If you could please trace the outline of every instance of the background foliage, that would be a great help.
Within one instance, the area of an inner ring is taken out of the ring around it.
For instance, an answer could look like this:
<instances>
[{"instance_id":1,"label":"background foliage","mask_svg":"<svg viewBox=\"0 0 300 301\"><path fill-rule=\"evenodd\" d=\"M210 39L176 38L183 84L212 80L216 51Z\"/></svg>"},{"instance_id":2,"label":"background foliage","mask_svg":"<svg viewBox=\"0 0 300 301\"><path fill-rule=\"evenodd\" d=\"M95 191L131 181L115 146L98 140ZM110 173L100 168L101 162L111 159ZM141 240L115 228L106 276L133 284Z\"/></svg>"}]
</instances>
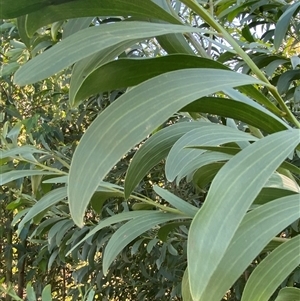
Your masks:
<instances>
[{"instance_id":1,"label":"background foliage","mask_svg":"<svg viewBox=\"0 0 300 301\"><path fill-rule=\"evenodd\" d=\"M90 0L60 1L16 0L12 2L0 0L1 26L1 93L0 108L1 135L0 296L3 300L153 300L299 300L300 290L299 250L300 98L299 17L300 3L296 1L246 0L240 1L206 0L163 1L159 0Z\"/></svg>"}]
</instances>

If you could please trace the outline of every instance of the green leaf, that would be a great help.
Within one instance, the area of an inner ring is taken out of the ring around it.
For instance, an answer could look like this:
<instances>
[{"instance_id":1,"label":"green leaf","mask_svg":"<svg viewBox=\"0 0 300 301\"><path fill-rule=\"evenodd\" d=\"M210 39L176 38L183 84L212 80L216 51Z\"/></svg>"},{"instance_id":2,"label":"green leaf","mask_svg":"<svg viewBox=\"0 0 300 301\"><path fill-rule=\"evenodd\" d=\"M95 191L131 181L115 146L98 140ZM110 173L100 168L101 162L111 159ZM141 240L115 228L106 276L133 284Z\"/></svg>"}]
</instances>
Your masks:
<instances>
[{"instance_id":1,"label":"green leaf","mask_svg":"<svg viewBox=\"0 0 300 301\"><path fill-rule=\"evenodd\" d=\"M21 221L18 226L18 228L17 232L20 233L25 224L33 218L40 213L64 199L67 195L67 191L66 187L61 187L63 188L58 188L50 192L44 196L34 205L33 205Z\"/></svg>"},{"instance_id":2,"label":"green leaf","mask_svg":"<svg viewBox=\"0 0 300 301\"><path fill-rule=\"evenodd\" d=\"M300 74L299 70L289 70L282 74L281 74L278 80L277 84L278 92L282 94L285 93L286 93L289 88L290 84L293 80L300 79Z\"/></svg>"},{"instance_id":3,"label":"green leaf","mask_svg":"<svg viewBox=\"0 0 300 301\"><path fill-rule=\"evenodd\" d=\"M279 246L259 264L250 276L246 284L242 297L242 301L248 301L252 300L261 301L269 300L269 299L278 287L284 280L300 263L300 255L299 251L300 241L300 235L297 236Z\"/></svg>"},{"instance_id":4,"label":"green leaf","mask_svg":"<svg viewBox=\"0 0 300 301\"><path fill-rule=\"evenodd\" d=\"M166 177L170 182L174 181L176 177L180 176L178 180L187 175L188 171L195 166L196 163L205 151L194 149L186 148L187 146L204 145L213 146L238 141L254 141L258 139L251 135L229 127L215 124L202 128L193 130L182 136L173 146L166 160Z\"/></svg>"},{"instance_id":5,"label":"green leaf","mask_svg":"<svg viewBox=\"0 0 300 301\"><path fill-rule=\"evenodd\" d=\"M28 11L27 22L27 31L30 36L32 36L36 30L44 26L60 20L71 19L81 17L108 16L124 16L136 17L143 20L154 19L162 20L171 23L180 24L179 20L168 13L150 0L129 1L127 0L88 0L90 1L84 0L70 1L70 3L62 3L67 1L57 0L63 4L59 5L50 5L35 12L31 11Z\"/></svg>"},{"instance_id":6,"label":"green leaf","mask_svg":"<svg viewBox=\"0 0 300 301\"><path fill-rule=\"evenodd\" d=\"M196 207L192 205L187 202L176 196L170 192L155 185L154 187L154 191L169 203L175 207L177 209L183 213L187 216L193 218L198 211L199 208Z\"/></svg>"},{"instance_id":7,"label":"green leaf","mask_svg":"<svg viewBox=\"0 0 300 301\"><path fill-rule=\"evenodd\" d=\"M298 288L291 287L288 287L281 289L275 301L298 301L300 298L300 289Z\"/></svg>"},{"instance_id":8,"label":"green leaf","mask_svg":"<svg viewBox=\"0 0 300 301\"><path fill-rule=\"evenodd\" d=\"M182 288L182 297L183 301L193 301L190 291L188 276L188 268L186 268L184 273L182 281L182 285L181 290Z\"/></svg>"},{"instance_id":9,"label":"green leaf","mask_svg":"<svg viewBox=\"0 0 300 301\"><path fill-rule=\"evenodd\" d=\"M68 255L69 254L81 244L102 229L116 223L122 222L128 220L139 217L142 217L150 213L147 209L143 211L133 211L123 212L110 217L100 221L99 224L94 227L86 236L73 246L71 250L70 249L66 255Z\"/></svg>"},{"instance_id":10,"label":"green leaf","mask_svg":"<svg viewBox=\"0 0 300 301\"><path fill-rule=\"evenodd\" d=\"M77 99L77 94L85 80L93 70L102 65L112 60L132 45L133 41L125 41L100 51L88 57L81 60L75 64L72 70L72 75L70 84L69 95L69 102L72 108L78 105L81 99ZM108 76L106 73L104 77ZM99 78L96 80L98 81L101 79ZM91 90L93 87L91 85Z\"/></svg>"},{"instance_id":11,"label":"green leaf","mask_svg":"<svg viewBox=\"0 0 300 301\"><path fill-rule=\"evenodd\" d=\"M169 117L182 107L195 99L221 90L229 87L261 82L248 76L224 70L213 70L205 69L189 69L170 72L156 77L147 81L132 89L120 97L99 115L84 134L75 151L70 170L68 190L70 212L76 224L81 226L85 210L91 198L99 183L124 154L153 131ZM199 78L204 78L200 83ZM139 100L143 97L143 103Z\"/></svg>"},{"instance_id":12,"label":"green leaf","mask_svg":"<svg viewBox=\"0 0 300 301\"><path fill-rule=\"evenodd\" d=\"M63 27L62 39L64 39L73 34L81 30L89 27L94 18L92 17L84 17L80 18L76 18L68 20L68 21Z\"/></svg>"},{"instance_id":13,"label":"green leaf","mask_svg":"<svg viewBox=\"0 0 300 301\"><path fill-rule=\"evenodd\" d=\"M83 75L85 77L77 88L76 94L72 93L70 101L73 105L77 106L79 102L90 96L98 93L127 87L134 86L148 79L166 72L182 69L195 68L217 68L224 69L222 65L209 59L202 58L192 55L180 54L176 54L154 58L130 59L120 59L109 62L101 66L98 61L97 63L99 67L95 69L95 63L93 63L94 70L91 73Z\"/></svg>"},{"instance_id":14,"label":"green leaf","mask_svg":"<svg viewBox=\"0 0 300 301\"><path fill-rule=\"evenodd\" d=\"M28 300L29 301L36 301L36 295L32 286L31 282L28 282L26 286L26 293Z\"/></svg>"},{"instance_id":15,"label":"green leaf","mask_svg":"<svg viewBox=\"0 0 300 301\"><path fill-rule=\"evenodd\" d=\"M51 292L51 285L49 284L45 286L42 292L42 301L52 301Z\"/></svg>"},{"instance_id":16,"label":"green leaf","mask_svg":"<svg viewBox=\"0 0 300 301\"><path fill-rule=\"evenodd\" d=\"M125 183L125 196L127 199L134 189L149 171L153 167L166 157L174 143L182 136L186 133L193 129L211 124L208 122L181 122L170 126L166 127L153 135L140 147L133 157L126 174Z\"/></svg>"},{"instance_id":17,"label":"green leaf","mask_svg":"<svg viewBox=\"0 0 300 301\"><path fill-rule=\"evenodd\" d=\"M278 50L287 32L289 26L291 22L291 19L294 14L298 10L300 6L300 2L295 2L282 14L277 23L276 26L274 36L275 34L274 41L274 45L276 50Z\"/></svg>"},{"instance_id":18,"label":"green leaf","mask_svg":"<svg viewBox=\"0 0 300 301\"><path fill-rule=\"evenodd\" d=\"M255 106L236 100L224 98L210 97L204 97L199 99L183 108L182 111L191 112L199 112L212 114L220 116L232 118L241 121L258 128L268 133L272 133L283 130L287 129L288 125L283 121L269 111L263 107L257 104Z\"/></svg>"},{"instance_id":19,"label":"green leaf","mask_svg":"<svg viewBox=\"0 0 300 301\"><path fill-rule=\"evenodd\" d=\"M92 27L82 30L74 34L63 40L40 55L35 57L24 65L15 73L14 82L19 85L23 85L30 84L51 76L68 67L78 61L102 50L107 49L111 46L116 45L122 42L130 41L135 42L144 39L169 33L194 32L204 31L203 30L181 25L161 24L142 22L118 22L111 24Z\"/></svg>"},{"instance_id":20,"label":"green leaf","mask_svg":"<svg viewBox=\"0 0 300 301\"><path fill-rule=\"evenodd\" d=\"M195 301L201 300L205 292L211 278L217 269L228 248L233 237L249 207L272 174L280 164L294 149L300 142L300 130L288 130L270 135L257 141L244 149L225 164L214 179L212 183L204 204L193 220L190 228L188 242L188 258L190 287L192 296ZM214 222L218 219L218 223ZM210 237L214 237L213 241Z\"/></svg>"},{"instance_id":21,"label":"green leaf","mask_svg":"<svg viewBox=\"0 0 300 301\"><path fill-rule=\"evenodd\" d=\"M297 207L299 207L299 195L294 195L278 199L265 205L259 207L246 214L235 234L232 239L229 246L209 281L203 296L204 300L220 301L226 292L247 268L265 247L272 238L289 225L300 217L300 213ZM230 264L230 269L227 268ZM258 300L254 298L253 300Z\"/></svg>"},{"instance_id":22,"label":"green leaf","mask_svg":"<svg viewBox=\"0 0 300 301\"><path fill-rule=\"evenodd\" d=\"M14 171L4 172L6 173L1 173L0 180L0 185L3 185L8 183L14 180L25 177L30 176L41 175L55 175L58 173L46 171L40 170L12 170Z\"/></svg>"},{"instance_id":23,"label":"green leaf","mask_svg":"<svg viewBox=\"0 0 300 301\"><path fill-rule=\"evenodd\" d=\"M137 217L128 222L122 226L113 234L108 243L105 249L103 257L103 273L106 274L110 265L115 259L120 252L131 242L140 235L150 229L159 224L178 219L182 219L185 218L181 215L156 211L149 211L147 215Z\"/></svg>"}]
</instances>

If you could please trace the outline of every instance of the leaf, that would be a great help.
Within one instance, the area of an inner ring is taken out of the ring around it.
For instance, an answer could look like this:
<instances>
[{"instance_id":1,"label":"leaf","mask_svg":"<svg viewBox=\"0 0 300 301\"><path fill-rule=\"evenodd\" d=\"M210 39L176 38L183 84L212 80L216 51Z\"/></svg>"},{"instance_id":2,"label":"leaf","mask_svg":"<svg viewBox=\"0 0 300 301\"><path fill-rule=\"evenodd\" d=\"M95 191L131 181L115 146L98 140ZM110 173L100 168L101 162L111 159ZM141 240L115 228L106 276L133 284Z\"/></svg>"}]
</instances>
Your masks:
<instances>
[{"instance_id":1,"label":"leaf","mask_svg":"<svg viewBox=\"0 0 300 301\"><path fill-rule=\"evenodd\" d=\"M138 150L133 157L126 174L125 183L125 197L128 198L131 193L138 184L150 170L153 167L166 157L174 143L182 136L189 131L196 128L211 124L208 122L181 122L176 124L169 126L161 130L150 137Z\"/></svg>"},{"instance_id":2,"label":"leaf","mask_svg":"<svg viewBox=\"0 0 300 301\"><path fill-rule=\"evenodd\" d=\"M166 190L159 187L160 186L155 185L154 187L154 191L164 199L172 205L177 209L183 213L187 216L193 218L198 211L199 208L196 207L192 205L187 202L176 196L170 192Z\"/></svg>"},{"instance_id":3,"label":"leaf","mask_svg":"<svg viewBox=\"0 0 300 301\"><path fill-rule=\"evenodd\" d=\"M204 151L199 150L195 149L185 148L190 146L201 145L201 146L205 145L214 146L231 142L240 141L254 141L258 139L251 135L229 127L215 124L202 128L193 130L184 135L175 143L170 152L167 158L166 163L166 177L170 182L174 181L176 177L180 175L184 177L191 168L193 169L195 162L197 162ZM177 179L180 180L181 178Z\"/></svg>"},{"instance_id":4,"label":"leaf","mask_svg":"<svg viewBox=\"0 0 300 301\"><path fill-rule=\"evenodd\" d=\"M201 300L205 292L211 278L217 269L228 248L233 237L249 207L271 175L281 163L299 143L300 137L299 130L288 130L270 135L257 141L244 149L225 164L214 179L212 183L205 202L203 206L196 215L192 222L188 239L188 258L190 287L192 296L195 301ZM210 239L214 236L214 240Z\"/></svg>"},{"instance_id":5,"label":"leaf","mask_svg":"<svg viewBox=\"0 0 300 301\"><path fill-rule=\"evenodd\" d=\"M283 130L287 129L288 125L283 121L269 111L263 107L256 104L255 107L237 100L224 98L210 97L204 97L197 100L184 107L181 111L192 112L199 112L212 114L220 116L232 118L246 123L247 124L254 126L268 133L272 133Z\"/></svg>"},{"instance_id":6,"label":"leaf","mask_svg":"<svg viewBox=\"0 0 300 301\"><path fill-rule=\"evenodd\" d=\"M298 288L291 287L288 287L281 289L275 301L296 301L300 299L300 289Z\"/></svg>"},{"instance_id":7,"label":"leaf","mask_svg":"<svg viewBox=\"0 0 300 301\"><path fill-rule=\"evenodd\" d=\"M68 67L80 60L100 51L123 42L130 41L135 42L144 39L169 33L194 32L204 31L203 30L181 25L161 24L142 22L118 22L113 24L91 27L80 31L63 40L40 55L35 57L24 65L15 73L14 82L19 85L23 85L30 84L51 76Z\"/></svg>"},{"instance_id":8,"label":"leaf","mask_svg":"<svg viewBox=\"0 0 300 301\"><path fill-rule=\"evenodd\" d=\"M246 214L235 234L232 239L229 246L209 281L202 298L208 298L212 301L220 301L226 292L240 276L265 247L272 238L289 225L300 217L300 213L297 207L299 207L299 196L295 195L278 199L265 205L259 207ZM227 268L230 264L230 269Z\"/></svg>"},{"instance_id":9,"label":"leaf","mask_svg":"<svg viewBox=\"0 0 300 301\"><path fill-rule=\"evenodd\" d=\"M75 99L77 96L78 90L81 89L82 84L92 71L99 66L104 64L114 59L115 58L132 45L133 41L126 41L110 47L100 51L88 57L81 60L75 64L72 70L72 75L70 84L69 95L69 102L72 108L78 105L80 101ZM108 75L106 73L105 77ZM99 81L99 78L96 80Z\"/></svg>"},{"instance_id":10,"label":"leaf","mask_svg":"<svg viewBox=\"0 0 300 301\"><path fill-rule=\"evenodd\" d=\"M85 76L77 90L76 94L73 93L70 102L77 106L79 102L90 96L98 93L127 87L134 86L148 79L166 72L182 69L195 68L218 68L222 69L222 65L209 59L197 57L196 55L176 54L154 58L130 59L120 59L109 62L103 65L98 64L99 67L95 69L95 63L93 64L94 70Z\"/></svg>"},{"instance_id":11,"label":"leaf","mask_svg":"<svg viewBox=\"0 0 300 301\"><path fill-rule=\"evenodd\" d=\"M298 10L300 6L300 2L295 2L282 14L277 23L275 28L274 39L274 45L276 50L278 50L286 34L291 21L291 19L294 14Z\"/></svg>"},{"instance_id":12,"label":"leaf","mask_svg":"<svg viewBox=\"0 0 300 301\"><path fill-rule=\"evenodd\" d=\"M0 0L0 6L1 8L0 13L0 17L6 19L15 18L40 9L49 5L50 4L48 1L42 0L17 0L13 2L8 2L5 0ZM73 0L71 0L62 0L58 2L71 1ZM55 4L55 0L51 2L53 2L53 4Z\"/></svg>"},{"instance_id":13,"label":"leaf","mask_svg":"<svg viewBox=\"0 0 300 301\"><path fill-rule=\"evenodd\" d=\"M278 92L281 94L286 93L290 85L290 84L293 80L300 79L300 71L298 70L289 70L282 74L281 74L278 80L277 84Z\"/></svg>"},{"instance_id":14,"label":"leaf","mask_svg":"<svg viewBox=\"0 0 300 301\"><path fill-rule=\"evenodd\" d=\"M62 39L64 39L73 34L81 30L89 27L89 26L92 22L94 18L92 17L83 17L79 18L76 18L68 20L68 21L63 27Z\"/></svg>"},{"instance_id":15,"label":"leaf","mask_svg":"<svg viewBox=\"0 0 300 301\"><path fill-rule=\"evenodd\" d=\"M113 224L121 222L132 219L137 217L141 217L150 213L147 209L143 211L131 211L119 213L115 215L105 219L101 220L98 225L97 225L82 239L71 248L66 255L70 254L73 250L77 248L78 246L91 237L99 231L104 228L112 225Z\"/></svg>"},{"instance_id":16,"label":"leaf","mask_svg":"<svg viewBox=\"0 0 300 301\"><path fill-rule=\"evenodd\" d=\"M45 286L42 292L42 301L52 301L51 292L51 284L49 284Z\"/></svg>"},{"instance_id":17,"label":"leaf","mask_svg":"<svg viewBox=\"0 0 300 301\"><path fill-rule=\"evenodd\" d=\"M140 235L146 231L151 229L158 224L178 219L182 219L185 218L181 215L156 211L149 211L147 215L137 217L128 222L122 226L113 234L108 243L105 249L103 257L103 273L107 274L108 269L111 264L115 259L120 252L131 242Z\"/></svg>"},{"instance_id":18,"label":"leaf","mask_svg":"<svg viewBox=\"0 0 300 301\"><path fill-rule=\"evenodd\" d=\"M82 226L82 221L85 210L98 184L123 155L153 131L170 116L196 98L221 90L227 87L255 83L260 81L245 75L223 70L213 70L205 69L189 69L170 72L156 77L147 81L132 89L120 97L99 115L84 134L75 151L70 169L68 191L70 210L73 219L76 224ZM144 102L139 101L142 95ZM200 83L199 78L204 78ZM186 88L188 86L188 94Z\"/></svg>"},{"instance_id":19,"label":"leaf","mask_svg":"<svg viewBox=\"0 0 300 301\"><path fill-rule=\"evenodd\" d=\"M67 195L67 191L66 187L61 187L63 188L57 188L44 196L35 204L33 205L21 221L18 226L18 227L17 233L21 233L20 232L26 223L34 218L34 217L48 208L54 205L64 199Z\"/></svg>"},{"instance_id":20,"label":"leaf","mask_svg":"<svg viewBox=\"0 0 300 301\"><path fill-rule=\"evenodd\" d=\"M262 301L269 300L269 299L278 287L285 279L300 263L300 255L299 251L300 241L300 235L298 235L276 248L272 253L262 260L262 261L255 269L250 276L246 284L242 297L242 301L248 301L253 300Z\"/></svg>"},{"instance_id":21,"label":"leaf","mask_svg":"<svg viewBox=\"0 0 300 301\"><path fill-rule=\"evenodd\" d=\"M183 301L193 301L190 291L189 285L188 274L188 268L186 268L186 269L183 276L182 283L182 297Z\"/></svg>"},{"instance_id":22,"label":"leaf","mask_svg":"<svg viewBox=\"0 0 300 301\"><path fill-rule=\"evenodd\" d=\"M27 31L30 36L32 36L36 30L44 26L60 20L71 19L81 17L108 16L127 16L134 17L145 20L156 19L171 23L180 24L180 21L155 4L150 0L129 1L127 0L89 0L88 5L85 0L80 0L78 1L73 1L70 3L62 3L62 5L50 5L35 12L31 11L28 11L27 22ZM62 0L55 0L58 1Z\"/></svg>"},{"instance_id":23,"label":"leaf","mask_svg":"<svg viewBox=\"0 0 300 301\"><path fill-rule=\"evenodd\" d=\"M58 173L41 170L12 170L14 171L4 172L6 173L1 173L0 180L0 185L4 185L14 180L29 176L41 175L55 175Z\"/></svg>"},{"instance_id":24,"label":"leaf","mask_svg":"<svg viewBox=\"0 0 300 301\"><path fill-rule=\"evenodd\" d=\"M29 301L36 301L36 295L32 286L32 283L30 282L28 282L26 286L26 293L28 300Z\"/></svg>"}]
</instances>

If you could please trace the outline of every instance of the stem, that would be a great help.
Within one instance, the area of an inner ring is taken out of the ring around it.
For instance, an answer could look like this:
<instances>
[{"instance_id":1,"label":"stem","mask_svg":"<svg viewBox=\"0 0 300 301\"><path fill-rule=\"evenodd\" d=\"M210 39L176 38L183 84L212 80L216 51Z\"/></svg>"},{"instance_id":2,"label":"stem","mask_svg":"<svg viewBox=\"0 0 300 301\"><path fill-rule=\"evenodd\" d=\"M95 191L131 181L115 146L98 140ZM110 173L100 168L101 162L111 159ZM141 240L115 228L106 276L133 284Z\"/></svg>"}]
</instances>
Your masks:
<instances>
[{"instance_id":1,"label":"stem","mask_svg":"<svg viewBox=\"0 0 300 301\"><path fill-rule=\"evenodd\" d=\"M236 52L244 61L250 68L257 77L259 79L265 83L269 90L283 110L289 120L294 123L294 125L300 128L300 124L298 121L286 105L277 90L268 80L263 73L257 66L244 50L240 47L236 41L212 16L201 6L194 0L182 0L182 2L197 13L206 22L219 33L221 33L223 36Z\"/></svg>"}]
</instances>

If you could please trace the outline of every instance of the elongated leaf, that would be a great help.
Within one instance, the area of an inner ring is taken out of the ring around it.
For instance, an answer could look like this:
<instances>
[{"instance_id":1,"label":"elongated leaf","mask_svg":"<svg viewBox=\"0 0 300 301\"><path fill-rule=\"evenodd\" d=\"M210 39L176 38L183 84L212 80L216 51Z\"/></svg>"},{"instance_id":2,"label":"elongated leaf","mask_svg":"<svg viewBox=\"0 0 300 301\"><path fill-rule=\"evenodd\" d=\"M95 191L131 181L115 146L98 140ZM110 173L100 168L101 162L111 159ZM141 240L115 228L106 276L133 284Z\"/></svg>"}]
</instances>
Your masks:
<instances>
[{"instance_id":1,"label":"elongated leaf","mask_svg":"<svg viewBox=\"0 0 300 301\"><path fill-rule=\"evenodd\" d=\"M209 59L202 58L192 55L177 54L175 55L170 55L156 58L140 59L119 59L100 66L88 75L86 75L80 87L77 87L77 93L72 95L75 98L70 100L77 105L82 100L91 95L106 91L133 86L134 86L148 79L166 72L182 69L193 68L222 68L222 65ZM95 69L95 62L93 66Z\"/></svg>"},{"instance_id":2,"label":"elongated leaf","mask_svg":"<svg viewBox=\"0 0 300 301\"><path fill-rule=\"evenodd\" d=\"M202 297L207 298L212 301L220 301L226 292L264 248L272 238L289 225L300 217L300 213L297 207L299 207L299 195L295 195L278 199L265 205L261 206L246 214L241 224L235 234L225 254L211 278ZM230 269L227 268L230 263ZM254 298L253 300L258 300Z\"/></svg>"},{"instance_id":3,"label":"elongated leaf","mask_svg":"<svg viewBox=\"0 0 300 301\"><path fill-rule=\"evenodd\" d=\"M189 283L188 276L188 270L186 267L186 269L183 276L182 283L182 295L183 301L193 301L192 297L190 293Z\"/></svg>"},{"instance_id":4,"label":"elongated leaf","mask_svg":"<svg viewBox=\"0 0 300 301\"><path fill-rule=\"evenodd\" d=\"M140 235L146 231L151 229L158 224L178 219L183 219L184 217L180 215L155 211L149 211L147 215L137 217L122 226L113 234L108 243L105 249L103 259L103 273L106 274L110 265L115 259L120 252L131 242Z\"/></svg>"},{"instance_id":5,"label":"elongated leaf","mask_svg":"<svg viewBox=\"0 0 300 301\"><path fill-rule=\"evenodd\" d=\"M100 51L88 57L81 60L75 64L72 70L72 75L70 84L69 95L69 102L72 108L79 104L79 100L75 99L77 95L79 89L81 88L82 84L92 71L99 66L108 62L114 59L124 51L132 45L133 41L126 41L122 42Z\"/></svg>"},{"instance_id":6,"label":"elongated leaf","mask_svg":"<svg viewBox=\"0 0 300 301\"><path fill-rule=\"evenodd\" d=\"M277 188L273 187L264 187L254 201L253 203L256 204L261 205L276 199L279 198L286 196L297 194L296 192L290 190Z\"/></svg>"},{"instance_id":7,"label":"elongated leaf","mask_svg":"<svg viewBox=\"0 0 300 301\"><path fill-rule=\"evenodd\" d=\"M127 41L135 41L138 39L144 39L169 33L195 32L203 30L181 25L161 24L142 22L119 22L113 24L91 27L75 33L49 49L40 55L35 57L20 68L15 74L14 80L17 85L24 85L32 83L48 77L70 66L74 63L82 59L109 47Z\"/></svg>"},{"instance_id":8,"label":"elongated leaf","mask_svg":"<svg viewBox=\"0 0 300 301\"><path fill-rule=\"evenodd\" d=\"M0 6L1 8L0 13L0 17L3 18L13 18L21 16L34 11L39 10L50 5L49 1L43 0L18 0L11 2L9 2L5 0L0 0ZM71 1L73 0L55 0L50 4L57 4L65 2Z\"/></svg>"},{"instance_id":9,"label":"elongated leaf","mask_svg":"<svg viewBox=\"0 0 300 301\"><path fill-rule=\"evenodd\" d=\"M62 187L64 188L58 188L50 192L43 197L33 206L30 209L21 221L18 226L18 231L16 232L20 233L20 232L26 223L34 218L34 217L48 208L49 208L62 200L67 197L67 191L66 187Z\"/></svg>"},{"instance_id":10,"label":"elongated leaf","mask_svg":"<svg viewBox=\"0 0 300 301\"><path fill-rule=\"evenodd\" d=\"M188 258L190 287L192 296L195 301L201 300L205 292L211 278L217 269L229 246L231 241L243 218L247 210L271 175L282 162L300 142L300 130L289 130L273 134L257 141L244 149L230 160L218 173L213 181L204 204L194 218L189 232L188 245ZM218 223L214 222L218 219ZM214 237L213 241L210 237Z\"/></svg>"},{"instance_id":11,"label":"elongated leaf","mask_svg":"<svg viewBox=\"0 0 300 301\"><path fill-rule=\"evenodd\" d=\"M200 129L195 129L189 132L183 136L175 143L170 152L167 158L166 163L166 175L167 179L171 182L180 174L184 174L184 177L188 173L183 170L189 171L191 167L193 169L194 164L200 157L205 151L187 148L185 148L189 146L202 145L209 145L210 146L223 144L236 141L254 141L258 139L251 135L234 129L229 127L214 124Z\"/></svg>"},{"instance_id":12,"label":"elongated leaf","mask_svg":"<svg viewBox=\"0 0 300 301\"><path fill-rule=\"evenodd\" d=\"M300 254L299 250L300 244L300 235L298 235L289 241L283 244L278 247L260 263L252 273L246 284L242 297L242 301L248 301L252 300L263 301L268 300L278 287L284 280L300 263Z\"/></svg>"},{"instance_id":13,"label":"elongated leaf","mask_svg":"<svg viewBox=\"0 0 300 301\"><path fill-rule=\"evenodd\" d=\"M153 167L166 157L174 143L182 136L186 133L193 129L211 124L208 122L181 122L168 127L163 129L156 133L147 140L140 148L135 154L128 168L125 180L125 196L127 199L134 189L147 173Z\"/></svg>"},{"instance_id":14,"label":"elongated leaf","mask_svg":"<svg viewBox=\"0 0 300 301\"><path fill-rule=\"evenodd\" d=\"M78 242L71 248L66 255L70 254L76 248L85 241L90 238L94 235L99 231L104 228L112 225L118 223L129 220L135 218L145 216L149 214L149 210L141 210L137 211L133 211L123 212L110 217L105 219L101 220L98 225L97 225L83 238Z\"/></svg>"},{"instance_id":15,"label":"elongated leaf","mask_svg":"<svg viewBox=\"0 0 300 301\"><path fill-rule=\"evenodd\" d=\"M154 191L164 199L180 211L189 217L193 218L197 212L199 208L196 207L192 205L187 202L176 196L170 192L166 190L161 188L158 186L154 186Z\"/></svg>"},{"instance_id":16,"label":"elongated leaf","mask_svg":"<svg viewBox=\"0 0 300 301\"><path fill-rule=\"evenodd\" d=\"M275 301L298 301L300 298L300 288L288 287L286 288L281 289Z\"/></svg>"},{"instance_id":17,"label":"elongated leaf","mask_svg":"<svg viewBox=\"0 0 300 301\"><path fill-rule=\"evenodd\" d=\"M28 34L32 36L35 31L45 25L47 25L57 21L81 17L108 16L125 16L138 17L139 19L148 20L149 18L161 20L171 23L180 24L180 21L154 3L150 0L141 0L137 1L133 0L82 0L72 1L69 3L62 3L67 1L56 0L60 1L61 5L50 5L35 12L31 13L33 11L28 11L29 15L27 17L27 28Z\"/></svg>"},{"instance_id":18,"label":"elongated leaf","mask_svg":"<svg viewBox=\"0 0 300 301\"><path fill-rule=\"evenodd\" d=\"M261 106L255 107L242 102L231 99L224 98L210 97L204 97L190 104L182 109L182 111L193 112L197 112L208 113L231 118L244 122L248 124L256 127L268 133L272 133L283 130L287 129L288 125L286 124L276 116Z\"/></svg>"},{"instance_id":19,"label":"elongated leaf","mask_svg":"<svg viewBox=\"0 0 300 301\"><path fill-rule=\"evenodd\" d=\"M286 34L291 21L291 19L294 13L298 10L300 6L300 2L296 2L290 6L281 16L278 21L276 25L275 31L274 44L276 50L278 50Z\"/></svg>"},{"instance_id":20,"label":"elongated leaf","mask_svg":"<svg viewBox=\"0 0 300 301\"><path fill-rule=\"evenodd\" d=\"M23 156L24 154L25 156L29 154L38 153L43 154L47 154L47 152L40 150L28 145L24 145L26 146L23 146L6 150L0 150L0 159L1 159L13 156L19 155Z\"/></svg>"},{"instance_id":21,"label":"elongated leaf","mask_svg":"<svg viewBox=\"0 0 300 301\"><path fill-rule=\"evenodd\" d=\"M63 29L62 38L64 39L73 34L79 31L88 27L91 23L93 19L93 17L84 17L82 18L75 18L70 20L64 25Z\"/></svg>"},{"instance_id":22,"label":"elongated leaf","mask_svg":"<svg viewBox=\"0 0 300 301\"><path fill-rule=\"evenodd\" d=\"M167 73L156 77L141 84L120 97L98 116L83 136L74 154L70 170L68 192L71 215L77 225L82 226L82 221L85 210L98 184L123 155L153 131L169 117L182 107L195 99L220 90L224 88L246 84L261 82L245 75L223 70L199 69L187 69Z\"/></svg>"},{"instance_id":23,"label":"elongated leaf","mask_svg":"<svg viewBox=\"0 0 300 301\"><path fill-rule=\"evenodd\" d=\"M47 175L57 175L57 173L53 172L46 171L40 170L14 170L12 171L11 171L3 173L0 174L0 185L3 185L8 183L14 180L29 176L42 175L40 176Z\"/></svg>"}]
</instances>

